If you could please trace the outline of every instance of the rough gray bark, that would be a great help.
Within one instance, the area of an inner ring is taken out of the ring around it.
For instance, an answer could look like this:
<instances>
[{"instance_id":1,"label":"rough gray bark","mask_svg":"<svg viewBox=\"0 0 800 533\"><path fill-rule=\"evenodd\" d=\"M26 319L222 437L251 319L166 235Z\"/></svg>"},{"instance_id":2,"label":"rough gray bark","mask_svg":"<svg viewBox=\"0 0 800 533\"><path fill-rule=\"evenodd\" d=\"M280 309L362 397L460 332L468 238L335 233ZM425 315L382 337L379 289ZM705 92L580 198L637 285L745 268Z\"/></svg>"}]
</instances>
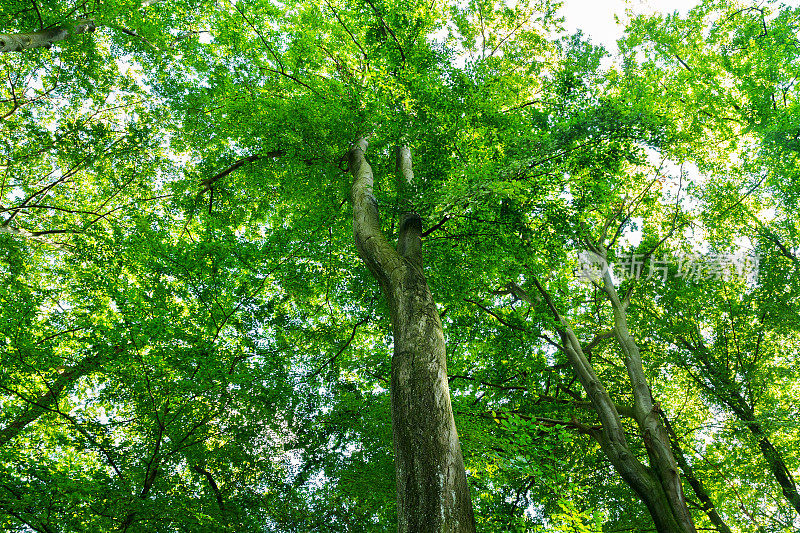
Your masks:
<instances>
[{"instance_id":1,"label":"rough gray bark","mask_svg":"<svg viewBox=\"0 0 800 533\"><path fill-rule=\"evenodd\" d=\"M81 19L74 21L65 23L55 27L27 33L5 34L0 34L0 52L13 52L39 48L50 48L54 43L65 40L71 36L94 31L96 27L94 21L89 19Z\"/></svg>"},{"instance_id":2,"label":"rough gray bark","mask_svg":"<svg viewBox=\"0 0 800 533\"><path fill-rule=\"evenodd\" d=\"M380 228L377 206L373 193L373 175L364 155L367 145L366 139L360 139L348 153L349 169L353 177L352 191L354 236L359 255L378 282L389 305L394 339L394 352L392 360L391 395L393 438L395 461L399 533L473 533L475 529L472 505L450 400L443 332L438 312L422 270L420 217L413 212L401 215L397 251L390 245ZM398 150L398 171L404 180L411 177L410 151Z\"/></svg>"}]
</instances>

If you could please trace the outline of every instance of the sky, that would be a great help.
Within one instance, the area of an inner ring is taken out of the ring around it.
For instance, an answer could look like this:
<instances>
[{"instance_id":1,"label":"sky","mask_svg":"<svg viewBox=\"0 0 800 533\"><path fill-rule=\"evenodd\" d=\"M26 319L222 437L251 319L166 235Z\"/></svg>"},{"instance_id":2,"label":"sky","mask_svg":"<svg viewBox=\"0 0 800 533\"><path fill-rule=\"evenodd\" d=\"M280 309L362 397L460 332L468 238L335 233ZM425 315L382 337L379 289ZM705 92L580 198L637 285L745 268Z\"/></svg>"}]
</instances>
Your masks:
<instances>
[{"instance_id":1,"label":"sky","mask_svg":"<svg viewBox=\"0 0 800 533\"><path fill-rule=\"evenodd\" d=\"M677 11L684 15L701 0L563 0L562 14L565 18L564 24L567 31L573 33L579 29L595 43L603 45L613 56L617 51L617 39L621 38L626 23L630 18L626 12L630 10L634 15L658 12L665 14ZM669 184L678 193L677 176L687 169L692 179L699 180L699 174L695 167L685 169L681 166L665 162L654 156L651 161L654 165L675 178ZM629 228L622 237L630 245L636 245L641 239L641 231ZM615 20L615 14L619 21Z\"/></svg>"},{"instance_id":2,"label":"sky","mask_svg":"<svg viewBox=\"0 0 800 533\"><path fill-rule=\"evenodd\" d=\"M613 53L617 51L616 40L621 37L625 20L627 20L626 9L631 9L635 14L650 13L656 11L667 13L677 10L685 14L690 8L699 3L699 0L563 0L562 14L566 18L565 25L570 34L580 28L595 44L602 44L609 52ZM619 17L621 24L615 22L615 14Z\"/></svg>"}]
</instances>

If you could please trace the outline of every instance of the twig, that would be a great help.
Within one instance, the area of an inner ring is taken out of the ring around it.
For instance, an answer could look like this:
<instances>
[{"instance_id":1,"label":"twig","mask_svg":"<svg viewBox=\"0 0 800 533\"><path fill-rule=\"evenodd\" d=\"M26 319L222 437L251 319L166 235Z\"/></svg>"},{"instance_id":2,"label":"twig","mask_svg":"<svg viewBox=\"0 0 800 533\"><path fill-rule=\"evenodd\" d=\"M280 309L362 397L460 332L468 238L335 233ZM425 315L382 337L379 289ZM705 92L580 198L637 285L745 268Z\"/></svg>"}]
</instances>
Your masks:
<instances>
[{"instance_id":1,"label":"twig","mask_svg":"<svg viewBox=\"0 0 800 533\"><path fill-rule=\"evenodd\" d=\"M316 376L325 368L329 365L344 352L344 350L348 348L354 339L358 328L360 326L367 322L368 322L369 318L364 318L353 326L350 337L342 347L332 356L326 361L316 370L308 376L306 377L306 381Z\"/></svg>"},{"instance_id":2,"label":"twig","mask_svg":"<svg viewBox=\"0 0 800 533\"><path fill-rule=\"evenodd\" d=\"M393 38L397 45L401 55L401 59L404 65L406 63L405 54L403 48L394 32L388 25L379 11L371 0L365 0L370 6L376 14L380 21L384 27Z\"/></svg>"}]
</instances>

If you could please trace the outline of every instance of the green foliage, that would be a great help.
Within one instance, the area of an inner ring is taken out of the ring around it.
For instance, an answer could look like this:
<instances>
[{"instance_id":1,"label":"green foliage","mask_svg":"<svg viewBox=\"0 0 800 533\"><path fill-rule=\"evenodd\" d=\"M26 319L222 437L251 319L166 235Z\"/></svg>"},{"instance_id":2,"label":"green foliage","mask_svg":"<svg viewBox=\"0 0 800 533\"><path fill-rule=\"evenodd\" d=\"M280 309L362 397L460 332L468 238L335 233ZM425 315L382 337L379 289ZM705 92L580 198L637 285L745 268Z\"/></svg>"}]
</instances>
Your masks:
<instances>
[{"instance_id":1,"label":"green foliage","mask_svg":"<svg viewBox=\"0 0 800 533\"><path fill-rule=\"evenodd\" d=\"M604 69L606 53L577 35L557 39L557 6L548 2L463 2L447 4L393 0L301 2L19 2L0 5L0 33L26 32L84 17L96 20L98 29L45 48L0 56L0 238L0 529L6 531L379 532L397 529L389 388L392 346L389 311L353 247L345 154L352 140L367 134L383 230L394 240L400 195L394 177L393 147L403 142L412 148L415 177L409 200L424 222L424 269L444 323L452 400L480 531L551 532L645 531L654 528L644 505L619 476L595 438L601 425L561 346L560 327L536 286L540 284L590 354L594 371L624 415L633 399L618 343L608 335L612 312L598 287L575 276L588 242L605 241L616 269L632 252L665 259L681 253L749 253L760 258L757 274L693 280L678 276L678 260L668 259L668 278L617 279L619 292L631 295L627 315L654 399L671 427L687 498L698 528L717 528L688 479L698 480L732 532L794 532L798 518L773 474L761 442L768 439L795 480L798 476L799 282L797 43L799 10L783 5L704 1L686 15L637 17L627 29L618 63ZM650 464L640 428L623 418L632 453Z\"/></svg>"}]
</instances>

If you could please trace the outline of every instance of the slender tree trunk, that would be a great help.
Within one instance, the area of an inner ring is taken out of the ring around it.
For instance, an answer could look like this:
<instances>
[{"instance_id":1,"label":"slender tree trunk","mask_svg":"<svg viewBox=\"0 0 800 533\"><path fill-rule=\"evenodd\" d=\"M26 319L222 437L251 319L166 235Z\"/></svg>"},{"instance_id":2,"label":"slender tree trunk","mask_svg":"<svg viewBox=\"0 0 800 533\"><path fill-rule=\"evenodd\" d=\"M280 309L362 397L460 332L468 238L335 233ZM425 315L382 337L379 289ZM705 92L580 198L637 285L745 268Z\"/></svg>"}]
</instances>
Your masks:
<instances>
[{"instance_id":1,"label":"slender tree trunk","mask_svg":"<svg viewBox=\"0 0 800 533\"><path fill-rule=\"evenodd\" d=\"M473 512L450 400L443 332L438 312L422 270L420 217L412 212L401 215L397 251L392 247L380 229L377 206L373 193L373 175L364 155L367 145L366 139L360 139L348 153L349 168L353 178L352 192L354 235L359 255L378 282L390 308L394 340L394 354L392 360L391 395L393 438L394 442L399 533L473 533L475 529ZM399 172L405 180L412 176L410 154L406 148L397 151Z\"/></svg>"},{"instance_id":2,"label":"slender tree trunk","mask_svg":"<svg viewBox=\"0 0 800 533\"><path fill-rule=\"evenodd\" d=\"M634 400L634 416L641 432L651 467L666 497L669 509L680 527L680 531L691 532L696 531L692 517L685 500L677 462L673 454L669 436L661 420L660 409L653 401L651 392L645 376L638 347L628 329L626 312L627 302L621 301L611 278L609 269L605 269L603 276L602 287L611 304L614 318L614 332L624 357L624 361L632 388Z\"/></svg>"},{"instance_id":3,"label":"slender tree trunk","mask_svg":"<svg viewBox=\"0 0 800 533\"><path fill-rule=\"evenodd\" d=\"M591 363L586 356L580 342L566 319L558 311L549 295L538 281L534 282L560 326L559 332L566 355L602 424L602 430L591 432L616 470L647 507L658 533L697 533L685 503L674 459L670 463L671 451L667 448L668 457L663 457L664 450L650 451L661 444L659 439L666 438L666 447L670 447L666 432L660 424L658 410L653 406L638 355L638 348L634 354L630 352L631 340L625 323L615 319L615 334L620 343L626 343L623 349L635 400L633 412L634 418L639 426L650 461L649 468L639 461L629 446L617 407L595 372ZM609 296L615 309L619 301L614 291ZM643 391L647 392L647 402L642 402ZM658 464L659 460L667 464Z\"/></svg>"},{"instance_id":4,"label":"slender tree trunk","mask_svg":"<svg viewBox=\"0 0 800 533\"><path fill-rule=\"evenodd\" d=\"M65 40L71 36L94 31L96 27L93 20L86 19L82 19L59 25L55 27L27 33L5 34L0 34L0 52L12 52L38 48L50 48L54 43Z\"/></svg>"},{"instance_id":5,"label":"slender tree trunk","mask_svg":"<svg viewBox=\"0 0 800 533\"><path fill-rule=\"evenodd\" d=\"M800 495L798 492L797 486L782 457L772 443L764 435L758 441L759 447L773 474L780 486L785 497L796 511L800 514Z\"/></svg>"},{"instance_id":6,"label":"slender tree trunk","mask_svg":"<svg viewBox=\"0 0 800 533\"><path fill-rule=\"evenodd\" d=\"M798 490L796 482L788 469L784 460L781 454L771 442L761 426L755 419L755 414L752 409L748 407L747 409L737 408L733 409L738 418L744 422L752 433L758 440L759 449L767 464L770 471L779 485L784 496L799 515L800 513L800 494ZM742 397L740 402L745 403Z\"/></svg>"},{"instance_id":7,"label":"slender tree trunk","mask_svg":"<svg viewBox=\"0 0 800 533\"><path fill-rule=\"evenodd\" d=\"M698 385L704 389L721 404L728 407L748 428L757 441L759 449L771 473L780 487L784 496L797 513L800 514L800 494L798 490L797 483L788 469L782 455L771 442L761 426L756 419L754 408L740 392L739 384L730 378L728 374L717 369L710 354L708 347L701 341L695 346L684 340L684 344L693 351L709 378L711 385L702 381L692 374L693 378Z\"/></svg>"}]
</instances>

